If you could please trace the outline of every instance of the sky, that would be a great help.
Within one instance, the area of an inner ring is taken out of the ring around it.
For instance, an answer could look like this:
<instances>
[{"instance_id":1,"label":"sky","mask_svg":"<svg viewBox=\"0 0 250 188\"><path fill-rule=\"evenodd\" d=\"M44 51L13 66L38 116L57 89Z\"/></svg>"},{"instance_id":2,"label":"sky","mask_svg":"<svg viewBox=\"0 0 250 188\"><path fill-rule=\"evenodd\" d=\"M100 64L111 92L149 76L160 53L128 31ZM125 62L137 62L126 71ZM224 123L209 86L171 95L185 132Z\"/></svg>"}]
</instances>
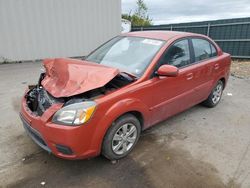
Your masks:
<instances>
[{"instance_id":1,"label":"sky","mask_svg":"<svg viewBox=\"0 0 250 188\"><path fill-rule=\"evenodd\" d=\"M212 20L232 18L250 17L250 0L144 0L148 8L148 13L154 24L159 24L178 23L200 21ZM136 6L136 0L122 0L122 13L128 13L135 10Z\"/></svg>"}]
</instances>

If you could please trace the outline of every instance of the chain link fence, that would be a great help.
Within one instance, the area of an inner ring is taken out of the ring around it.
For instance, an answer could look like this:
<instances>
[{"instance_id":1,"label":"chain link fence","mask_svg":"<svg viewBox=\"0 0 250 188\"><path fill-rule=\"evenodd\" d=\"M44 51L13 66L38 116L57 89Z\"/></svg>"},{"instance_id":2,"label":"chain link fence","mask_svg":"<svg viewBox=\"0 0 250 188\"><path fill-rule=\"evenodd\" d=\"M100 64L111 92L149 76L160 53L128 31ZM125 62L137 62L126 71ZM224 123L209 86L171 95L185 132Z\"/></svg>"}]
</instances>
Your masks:
<instances>
[{"instance_id":1,"label":"chain link fence","mask_svg":"<svg viewBox=\"0 0 250 188\"><path fill-rule=\"evenodd\" d=\"M225 52L230 53L232 57L237 58L250 59L250 17L248 18L244 18L230 19L211 21L198 22L186 23L175 24L161 25L157 25L146 27L133 27L131 31L157 30L181 31L197 33L209 36L210 37L217 42L217 43Z\"/></svg>"}]
</instances>

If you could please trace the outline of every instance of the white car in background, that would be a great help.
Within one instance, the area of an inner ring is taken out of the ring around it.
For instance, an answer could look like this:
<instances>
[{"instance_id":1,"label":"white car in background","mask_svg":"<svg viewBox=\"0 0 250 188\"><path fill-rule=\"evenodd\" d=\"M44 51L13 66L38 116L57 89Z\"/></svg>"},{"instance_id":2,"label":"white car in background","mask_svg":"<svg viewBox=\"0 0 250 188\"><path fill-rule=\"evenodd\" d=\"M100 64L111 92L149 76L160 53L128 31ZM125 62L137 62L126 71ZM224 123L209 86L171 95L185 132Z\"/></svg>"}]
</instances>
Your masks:
<instances>
[{"instance_id":1,"label":"white car in background","mask_svg":"<svg viewBox=\"0 0 250 188\"><path fill-rule=\"evenodd\" d=\"M122 20L122 33L126 33L131 31L131 22L129 20L123 19Z\"/></svg>"}]
</instances>

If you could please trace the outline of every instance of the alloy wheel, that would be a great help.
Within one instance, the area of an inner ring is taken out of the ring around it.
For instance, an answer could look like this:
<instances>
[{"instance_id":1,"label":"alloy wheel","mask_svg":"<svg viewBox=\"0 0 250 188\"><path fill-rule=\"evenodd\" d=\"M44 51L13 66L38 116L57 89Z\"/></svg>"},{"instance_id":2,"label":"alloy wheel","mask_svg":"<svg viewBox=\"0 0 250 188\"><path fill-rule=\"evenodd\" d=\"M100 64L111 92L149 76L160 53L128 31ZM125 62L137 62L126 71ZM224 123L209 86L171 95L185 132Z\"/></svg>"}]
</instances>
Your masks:
<instances>
[{"instance_id":1,"label":"alloy wheel","mask_svg":"<svg viewBox=\"0 0 250 188\"><path fill-rule=\"evenodd\" d=\"M212 100L214 104L217 104L220 100L222 93L223 87L221 83L219 83L216 87L213 92Z\"/></svg>"},{"instance_id":2,"label":"alloy wheel","mask_svg":"<svg viewBox=\"0 0 250 188\"><path fill-rule=\"evenodd\" d=\"M114 135L113 139L112 140L112 149L114 153L118 155L122 155L127 152L132 148L136 141L138 134L137 129L135 125L131 123L126 123L119 128Z\"/></svg>"}]
</instances>

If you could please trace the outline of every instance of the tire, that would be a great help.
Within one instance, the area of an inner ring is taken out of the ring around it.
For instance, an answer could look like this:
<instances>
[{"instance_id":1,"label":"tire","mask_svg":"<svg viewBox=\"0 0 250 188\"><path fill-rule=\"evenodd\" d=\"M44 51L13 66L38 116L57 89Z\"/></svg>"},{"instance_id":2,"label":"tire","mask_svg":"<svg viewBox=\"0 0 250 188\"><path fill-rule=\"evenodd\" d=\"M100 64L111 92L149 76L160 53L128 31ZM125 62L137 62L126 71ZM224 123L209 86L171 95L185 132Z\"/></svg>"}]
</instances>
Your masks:
<instances>
[{"instance_id":1,"label":"tire","mask_svg":"<svg viewBox=\"0 0 250 188\"><path fill-rule=\"evenodd\" d=\"M134 115L130 114L126 114L117 119L108 130L104 138L102 148L102 155L104 156L110 160L117 160L122 158L128 155L132 150L138 141L140 136L141 130L141 125L139 121Z\"/></svg>"},{"instance_id":2,"label":"tire","mask_svg":"<svg viewBox=\"0 0 250 188\"><path fill-rule=\"evenodd\" d=\"M219 80L216 85L211 92L209 96L202 104L207 107L212 108L214 107L220 102L223 91L224 85L225 84L221 81L223 80Z\"/></svg>"}]
</instances>

